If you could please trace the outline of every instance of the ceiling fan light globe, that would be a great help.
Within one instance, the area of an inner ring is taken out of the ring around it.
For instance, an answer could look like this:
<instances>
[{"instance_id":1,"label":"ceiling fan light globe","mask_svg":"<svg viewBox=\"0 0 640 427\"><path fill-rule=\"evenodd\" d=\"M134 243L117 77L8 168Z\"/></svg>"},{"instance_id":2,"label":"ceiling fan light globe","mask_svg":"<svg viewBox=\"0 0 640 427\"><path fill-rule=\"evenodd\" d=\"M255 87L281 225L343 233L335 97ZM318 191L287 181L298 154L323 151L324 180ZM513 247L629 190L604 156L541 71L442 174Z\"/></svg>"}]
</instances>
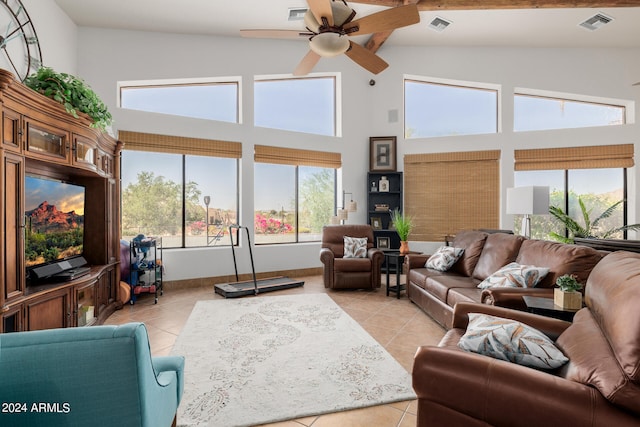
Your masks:
<instances>
[{"instance_id":1,"label":"ceiling fan light globe","mask_svg":"<svg viewBox=\"0 0 640 427\"><path fill-rule=\"evenodd\" d=\"M337 56L349 50L350 44L348 37L335 33L328 32L326 33L322 33L315 36L309 42L311 50L323 57L332 57Z\"/></svg>"}]
</instances>

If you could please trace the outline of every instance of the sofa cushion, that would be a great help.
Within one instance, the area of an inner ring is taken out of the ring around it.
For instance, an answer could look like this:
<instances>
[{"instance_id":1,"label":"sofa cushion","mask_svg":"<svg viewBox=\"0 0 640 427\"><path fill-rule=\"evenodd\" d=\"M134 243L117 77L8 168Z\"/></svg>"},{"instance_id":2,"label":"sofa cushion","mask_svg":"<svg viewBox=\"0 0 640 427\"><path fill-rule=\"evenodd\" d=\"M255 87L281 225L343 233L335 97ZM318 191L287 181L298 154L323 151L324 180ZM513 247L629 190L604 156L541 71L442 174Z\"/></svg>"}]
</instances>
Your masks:
<instances>
[{"instance_id":1,"label":"sofa cushion","mask_svg":"<svg viewBox=\"0 0 640 427\"><path fill-rule=\"evenodd\" d=\"M336 258L334 261L334 272L371 272L371 258Z\"/></svg>"},{"instance_id":2,"label":"sofa cushion","mask_svg":"<svg viewBox=\"0 0 640 427\"><path fill-rule=\"evenodd\" d=\"M585 283L591 271L597 263L601 260L602 256L599 252L594 249L589 247L542 240L525 240L522 244L516 262L528 265L544 266L549 268L549 274L536 286L546 288L553 287L557 278L565 274L575 274L580 283Z\"/></svg>"},{"instance_id":3,"label":"sofa cushion","mask_svg":"<svg viewBox=\"0 0 640 427\"><path fill-rule=\"evenodd\" d=\"M453 266L450 270L459 274L470 277L474 270L484 246L488 233L474 230L466 230L458 233L453 240L451 246L464 249L464 252L458 261Z\"/></svg>"},{"instance_id":4,"label":"sofa cushion","mask_svg":"<svg viewBox=\"0 0 640 427\"><path fill-rule=\"evenodd\" d=\"M450 288L447 295L447 299L446 303L451 307L455 307L456 304L460 302L468 302L477 303L481 302L482 290L475 287L470 288L462 287L456 288Z\"/></svg>"},{"instance_id":5,"label":"sofa cushion","mask_svg":"<svg viewBox=\"0 0 640 427\"><path fill-rule=\"evenodd\" d=\"M455 274L443 273L440 275L432 275L427 278L425 284L425 290L443 302L447 303L448 294L449 290L455 288L469 288L473 289L477 287L479 281L470 277L461 276Z\"/></svg>"},{"instance_id":6,"label":"sofa cushion","mask_svg":"<svg viewBox=\"0 0 640 427\"><path fill-rule=\"evenodd\" d=\"M469 322L466 333L461 338L459 345L462 349L499 359L527 366L543 369L555 369L565 364L569 359L559 350L547 336L534 328L516 321L479 313L469 313Z\"/></svg>"},{"instance_id":7,"label":"sofa cushion","mask_svg":"<svg viewBox=\"0 0 640 427\"><path fill-rule=\"evenodd\" d=\"M367 250L368 238L365 237L361 238L354 237L344 236L344 258L365 258L367 255Z\"/></svg>"},{"instance_id":8,"label":"sofa cushion","mask_svg":"<svg viewBox=\"0 0 640 427\"><path fill-rule=\"evenodd\" d=\"M525 238L522 236L504 233L493 233L488 235L482 251L472 276L480 280L485 279L502 267L516 260L520 248Z\"/></svg>"},{"instance_id":9,"label":"sofa cushion","mask_svg":"<svg viewBox=\"0 0 640 427\"><path fill-rule=\"evenodd\" d=\"M528 265L522 265L515 262L511 262L494 273L481 282L478 286L481 289L485 289L495 287L528 288L535 287L548 273L549 269L545 267L540 267Z\"/></svg>"},{"instance_id":10,"label":"sofa cushion","mask_svg":"<svg viewBox=\"0 0 640 427\"><path fill-rule=\"evenodd\" d=\"M429 257L425 264L425 267L436 270L441 271L448 271L458 259L462 256L464 249L462 248L457 248L449 246L441 246L434 254Z\"/></svg>"},{"instance_id":11,"label":"sofa cushion","mask_svg":"<svg viewBox=\"0 0 640 427\"><path fill-rule=\"evenodd\" d=\"M622 251L618 251L608 255L595 267L587 282L585 294L586 305L590 308L596 321L606 336L625 374L634 381L640 383L640 254Z\"/></svg>"},{"instance_id":12,"label":"sofa cushion","mask_svg":"<svg viewBox=\"0 0 640 427\"><path fill-rule=\"evenodd\" d=\"M572 325L557 339L556 344L569 358L570 362L560 370L559 374L568 380L592 386L598 390L606 399L635 413L640 415L640 387L637 383L630 381L619 362L615 353L611 350L610 341L605 337L592 313L589 309L585 308L575 314ZM638 326L625 322L625 326L633 328ZM606 312L611 313L618 310L609 308ZM637 353L634 360L638 360Z\"/></svg>"}]
</instances>

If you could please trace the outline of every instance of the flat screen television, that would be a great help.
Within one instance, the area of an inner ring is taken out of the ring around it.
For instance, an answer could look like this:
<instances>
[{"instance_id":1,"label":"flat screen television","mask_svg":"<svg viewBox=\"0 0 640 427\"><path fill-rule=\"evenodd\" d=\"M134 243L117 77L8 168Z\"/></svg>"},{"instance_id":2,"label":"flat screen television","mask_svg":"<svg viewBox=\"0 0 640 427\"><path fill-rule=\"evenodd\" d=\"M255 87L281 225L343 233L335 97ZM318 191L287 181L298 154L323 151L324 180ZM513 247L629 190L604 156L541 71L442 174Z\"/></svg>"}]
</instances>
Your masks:
<instances>
[{"instance_id":1,"label":"flat screen television","mask_svg":"<svg viewBox=\"0 0 640 427\"><path fill-rule=\"evenodd\" d=\"M28 273L36 268L49 264L68 265L67 260L81 257L83 253L84 229L85 187L78 185L31 175L25 176L25 261Z\"/></svg>"}]
</instances>

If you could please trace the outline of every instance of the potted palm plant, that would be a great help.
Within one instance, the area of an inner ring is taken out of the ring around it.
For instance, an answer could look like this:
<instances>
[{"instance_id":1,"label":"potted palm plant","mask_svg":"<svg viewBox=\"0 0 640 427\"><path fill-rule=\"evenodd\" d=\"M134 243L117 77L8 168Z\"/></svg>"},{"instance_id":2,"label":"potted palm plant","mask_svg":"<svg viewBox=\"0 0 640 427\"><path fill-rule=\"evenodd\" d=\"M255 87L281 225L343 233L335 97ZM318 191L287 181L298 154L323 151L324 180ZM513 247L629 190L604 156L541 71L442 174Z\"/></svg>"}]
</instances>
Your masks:
<instances>
[{"instance_id":1,"label":"potted palm plant","mask_svg":"<svg viewBox=\"0 0 640 427\"><path fill-rule=\"evenodd\" d=\"M610 217L618 207L625 200L620 200L609 207L593 220L591 217L591 210L587 209L582 199L579 196L578 202L581 212L584 225L580 224L579 222L568 215L562 208L554 206L550 206L549 211L551 215L562 223L569 233L569 237L562 236L554 232L550 232L550 237L556 240L566 243L574 243L574 239L578 238L597 239L607 239L618 232L626 230L632 230L636 231L640 230L640 224L632 224L614 228L607 230L599 230L601 222L605 219Z\"/></svg>"},{"instance_id":2,"label":"potted palm plant","mask_svg":"<svg viewBox=\"0 0 640 427\"><path fill-rule=\"evenodd\" d=\"M405 254L409 252L408 237L413 227L413 221L411 217L406 216L400 212L401 211L397 208L390 212L392 224L396 231L400 239L400 253Z\"/></svg>"},{"instance_id":3,"label":"potted palm plant","mask_svg":"<svg viewBox=\"0 0 640 427\"><path fill-rule=\"evenodd\" d=\"M583 285L578 282L576 276L565 274L565 275L558 277L556 281L557 288L554 288L554 304L567 309L578 309L582 308L582 295L579 291L582 289Z\"/></svg>"}]
</instances>

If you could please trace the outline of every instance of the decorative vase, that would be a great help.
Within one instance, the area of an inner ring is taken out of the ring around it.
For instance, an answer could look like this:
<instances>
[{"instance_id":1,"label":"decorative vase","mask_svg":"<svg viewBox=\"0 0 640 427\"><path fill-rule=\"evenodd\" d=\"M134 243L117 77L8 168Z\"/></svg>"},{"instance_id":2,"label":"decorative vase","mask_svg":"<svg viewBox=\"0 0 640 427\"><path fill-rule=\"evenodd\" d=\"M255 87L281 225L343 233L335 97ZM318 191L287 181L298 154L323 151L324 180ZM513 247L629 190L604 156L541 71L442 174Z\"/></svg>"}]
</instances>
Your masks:
<instances>
[{"instance_id":1,"label":"decorative vase","mask_svg":"<svg viewBox=\"0 0 640 427\"><path fill-rule=\"evenodd\" d=\"M409 246L408 241L401 241L400 244L400 248L399 250L400 254L404 255L409 253Z\"/></svg>"},{"instance_id":2,"label":"decorative vase","mask_svg":"<svg viewBox=\"0 0 640 427\"><path fill-rule=\"evenodd\" d=\"M379 192L389 192L389 181L386 176L382 176L380 180L379 181Z\"/></svg>"},{"instance_id":3,"label":"decorative vase","mask_svg":"<svg viewBox=\"0 0 640 427\"><path fill-rule=\"evenodd\" d=\"M564 291L558 288L554 288L554 304L560 307L567 309L572 309L576 310L582 308L582 294L577 291L568 292Z\"/></svg>"}]
</instances>

